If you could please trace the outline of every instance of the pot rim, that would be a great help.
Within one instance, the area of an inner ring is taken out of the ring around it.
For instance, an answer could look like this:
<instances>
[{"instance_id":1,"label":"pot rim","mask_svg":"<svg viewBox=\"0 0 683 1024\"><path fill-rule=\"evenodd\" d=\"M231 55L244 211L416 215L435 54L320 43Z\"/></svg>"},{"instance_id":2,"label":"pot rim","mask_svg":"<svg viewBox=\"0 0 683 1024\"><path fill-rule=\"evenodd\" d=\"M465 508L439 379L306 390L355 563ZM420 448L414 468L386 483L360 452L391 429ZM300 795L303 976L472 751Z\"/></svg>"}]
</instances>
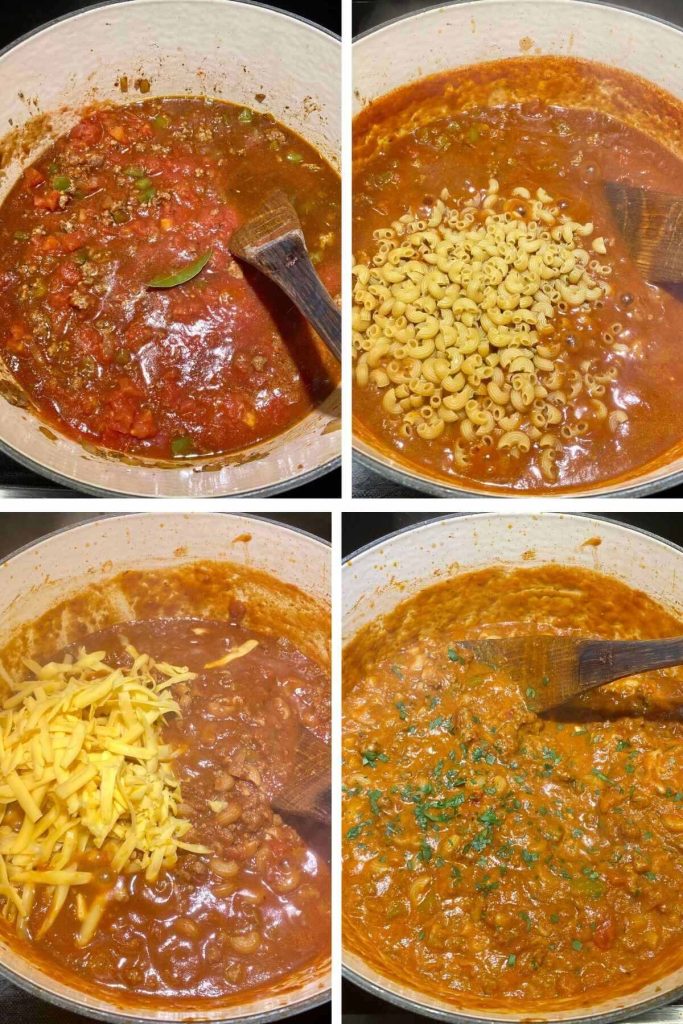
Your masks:
<instances>
[{"instance_id":1,"label":"pot rim","mask_svg":"<svg viewBox=\"0 0 683 1024\"><path fill-rule=\"evenodd\" d=\"M44 542L86 526L93 526L104 520L146 516L208 515L215 516L224 515L260 521L300 535L331 550L331 542L303 528L252 513L238 512L234 510L218 511L205 511L171 512L156 511L107 513L97 516L92 516L49 532L15 549L2 559L3 565ZM83 1016L110 1024L176 1024L176 1019L166 1017L124 1014L117 1011L86 1007L72 999L46 990L9 967L0 958L0 976L33 996L58 1007ZM261 1013L257 1009L241 1016L211 1020L209 1024L266 1024L267 1022L283 1020L290 1016L312 1009L331 1001L331 982L327 987L303 1000ZM202 1024L201 1018L197 1018L195 1024Z\"/></svg>"},{"instance_id":2,"label":"pot rim","mask_svg":"<svg viewBox=\"0 0 683 1024\"><path fill-rule=\"evenodd\" d=\"M363 467L397 484L439 497L490 497L507 498L530 497L576 498L595 497L642 497L683 484L683 469L675 471L658 479L614 488L609 486L609 481L604 481L600 487L577 496L570 491L555 492L551 489L544 492L497 492L493 489L487 491L471 490L430 479L410 472L399 465L388 463L373 451L360 450L355 435L353 441L353 453ZM411 12L395 17L363 31L353 38L353 45L393 25L437 11L458 7L478 10L500 4L501 0L448 0L439 4L431 4L417 12ZM550 4L572 8L583 6L608 9L647 22L654 22L664 26L683 36L683 27L661 17L633 10L607 0L523 0L527 2L546 7Z\"/></svg>"},{"instance_id":3,"label":"pot rim","mask_svg":"<svg viewBox=\"0 0 683 1024\"><path fill-rule=\"evenodd\" d=\"M0 452L31 471L59 485L97 497L121 496L126 497L152 497L146 494L139 494L136 490L124 491L84 483L44 465L17 451L4 439L0 438ZM292 488L306 485L321 476L338 469L341 465L341 454L303 473L253 489L237 491L231 494L217 494L209 497L245 498L274 496ZM74 20L93 11L102 11L114 6L131 6L143 3L152 4L156 3L183 2L183 0L102 0L83 9L64 14L43 22L15 39L0 49L0 60L19 45L42 32L63 22ZM196 2L228 5L233 7L246 6L256 7L302 23L341 44L341 35L304 16L292 13L260 0L190 0Z\"/></svg>"},{"instance_id":4,"label":"pot rim","mask_svg":"<svg viewBox=\"0 0 683 1024\"><path fill-rule=\"evenodd\" d=\"M683 554L683 546L641 527L613 519L606 515L582 512L500 510L496 511L447 513L404 526L362 546L342 559L342 574L349 572L359 557L404 534L451 520L492 518L504 515L531 518L552 518L558 520L569 518L620 527L625 530L642 535L651 541L655 541ZM342 945L342 976L358 987L378 998L420 1015L455 1024L493 1024L491 1019L474 1013L470 1014L424 1005L417 1000L386 989L379 983L365 977L344 961L346 951ZM563 1018L562 1024L613 1024L628 1017L672 1003L683 994L683 982L673 989L641 1002L601 1013L586 1014ZM522 1008L518 1016L500 1020L500 1024L514 1024L534 1021L533 1015L525 1015Z\"/></svg>"},{"instance_id":5,"label":"pot rim","mask_svg":"<svg viewBox=\"0 0 683 1024\"><path fill-rule=\"evenodd\" d=\"M367 29L354 36L352 42L354 46L359 41L383 29L400 22L439 10L446 10L453 7L470 7L479 10L488 6L493 6L500 4L501 0L446 0L442 3L433 3L416 11L409 12L395 17ZM647 14L623 6L610 0L523 0L545 7L551 4L574 8L578 6L601 7L615 10L627 15L647 21L657 22L682 34L683 30L680 26L660 16ZM122 0L113 0L114 3Z\"/></svg>"},{"instance_id":6,"label":"pot rim","mask_svg":"<svg viewBox=\"0 0 683 1024\"><path fill-rule=\"evenodd\" d=\"M363 468L395 483L437 497L513 500L521 498L549 498L556 501L564 499L577 500L606 497L610 498L638 498L683 485L683 469L675 471L661 478L619 488L607 489L610 483L606 481L598 488L577 494L571 490L530 492L499 492L494 489L484 491L467 489L442 483L413 474L397 465L387 463L374 453L359 448L354 437L353 456Z\"/></svg>"},{"instance_id":7,"label":"pot rim","mask_svg":"<svg viewBox=\"0 0 683 1024\"><path fill-rule=\"evenodd\" d=\"M264 485L259 488L205 496L198 498L187 495L163 496L161 500L172 500L211 501L215 499L231 500L258 497L270 497L306 484L341 467L341 455L337 455L324 463L298 475ZM136 490L119 491L104 487L87 484L34 461L30 457L18 452L4 439L0 438L0 451L17 463L58 485L96 497L120 497L150 499L159 495L143 494ZM138 2L138 0L106 0L106 4Z\"/></svg>"}]
</instances>

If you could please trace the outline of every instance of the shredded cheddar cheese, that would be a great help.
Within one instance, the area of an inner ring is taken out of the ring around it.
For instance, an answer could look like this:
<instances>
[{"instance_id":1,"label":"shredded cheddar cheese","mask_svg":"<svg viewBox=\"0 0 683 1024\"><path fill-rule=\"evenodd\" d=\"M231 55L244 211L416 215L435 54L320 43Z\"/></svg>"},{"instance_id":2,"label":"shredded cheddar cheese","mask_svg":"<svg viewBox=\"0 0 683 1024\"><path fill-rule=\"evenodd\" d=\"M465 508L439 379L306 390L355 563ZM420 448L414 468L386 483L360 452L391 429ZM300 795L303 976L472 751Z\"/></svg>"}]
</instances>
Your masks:
<instances>
[{"instance_id":1,"label":"shredded cheddar cheese","mask_svg":"<svg viewBox=\"0 0 683 1024\"><path fill-rule=\"evenodd\" d=\"M177 815L181 787L172 770L173 750L162 742L161 729L166 716L181 713L168 691L171 686L196 677L186 669L159 662L129 646L131 668L114 668L103 662L104 652L80 653L77 659L43 665L26 660L32 678L18 684L3 676L11 691L0 709L0 898L3 916L24 932L40 885L50 888L51 902L36 934L40 938L50 929L65 904L71 886L86 886L95 876L87 867L87 854L106 845L116 874L143 871L150 882L176 862L178 849L210 854L207 848L182 841L191 824ZM87 902L82 891L76 897L77 916L81 924L78 943L85 946L94 934L113 888Z\"/></svg>"},{"instance_id":2,"label":"shredded cheddar cheese","mask_svg":"<svg viewBox=\"0 0 683 1024\"><path fill-rule=\"evenodd\" d=\"M258 641L252 639L246 641L234 650L229 652L219 659L206 664L204 669L222 668L231 662L244 656L251 652L254 648L258 646Z\"/></svg>"}]
</instances>

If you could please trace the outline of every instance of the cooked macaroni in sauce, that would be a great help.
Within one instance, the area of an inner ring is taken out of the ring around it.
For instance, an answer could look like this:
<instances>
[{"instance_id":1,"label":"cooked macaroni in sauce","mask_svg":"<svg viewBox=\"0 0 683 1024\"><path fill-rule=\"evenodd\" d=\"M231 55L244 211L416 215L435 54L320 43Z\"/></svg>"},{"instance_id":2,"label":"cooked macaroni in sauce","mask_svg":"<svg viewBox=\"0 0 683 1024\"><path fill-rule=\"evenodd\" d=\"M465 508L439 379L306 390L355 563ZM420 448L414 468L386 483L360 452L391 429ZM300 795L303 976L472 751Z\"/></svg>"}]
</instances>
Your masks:
<instances>
[{"instance_id":1,"label":"cooked macaroni in sauce","mask_svg":"<svg viewBox=\"0 0 683 1024\"><path fill-rule=\"evenodd\" d=\"M682 384L675 348L680 305L675 295L644 280L626 250L604 192L605 181L623 181L671 192L683 192L683 107L648 83L601 66L568 59L528 58L459 69L411 84L372 103L357 117L354 130L354 250L353 330L355 427L358 438L408 469L433 479L513 492L589 486L628 476L661 458L681 441L678 395Z\"/></svg>"},{"instance_id":2,"label":"cooked macaroni in sauce","mask_svg":"<svg viewBox=\"0 0 683 1024\"><path fill-rule=\"evenodd\" d=\"M260 1001L299 987L324 973L329 955L330 907L327 833L323 826L301 830L277 813L273 803L294 772L305 728L326 744L329 736L329 691L324 613L310 597L267 576L229 563L197 562L159 570L133 570L74 596L26 628L0 652L0 881L0 942L74 988L123 1005L135 1018L159 1012L179 1018ZM115 605L132 618L106 625ZM70 644L51 646L68 622ZM304 624L319 650L307 652Z\"/></svg>"},{"instance_id":3,"label":"cooked macaroni in sauce","mask_svg":"<svg viewBox=\"0 0 683 1024\"><path fill-rule=\"evenodd\" d=\"M683 886L683 729L678 711L683 694L683 670L670 669L616 682L542 719L529 710L531 687L525 693L496 666L463 660L457 641L480 636L520 635L532 631L613 638L663 637L683 633L681 623L645 595L592 571L553 566L512 570L498 568L458 577L424 591L360 632L345 652L344 794L343 805L345 945L381 973L459 1007L566 1007L597 996L622 994L665 972L679 956L683 910L672 896Z\"/></svg>"}]
</instances>

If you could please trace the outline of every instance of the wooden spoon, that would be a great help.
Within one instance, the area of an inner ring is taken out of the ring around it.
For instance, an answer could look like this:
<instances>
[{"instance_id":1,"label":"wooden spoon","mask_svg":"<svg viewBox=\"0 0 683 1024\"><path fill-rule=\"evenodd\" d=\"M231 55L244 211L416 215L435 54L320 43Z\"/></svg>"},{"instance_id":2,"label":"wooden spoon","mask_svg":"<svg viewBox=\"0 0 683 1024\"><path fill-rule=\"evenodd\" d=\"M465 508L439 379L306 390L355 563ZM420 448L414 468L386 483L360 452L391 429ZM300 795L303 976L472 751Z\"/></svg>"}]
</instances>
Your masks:
<instances>
[{"instance_id":1,"label":"wooden spoon","mask_svg":"<svg viewBox=\"0 0 683 1024\"><path fill-rule=\"evenodd\" d=\"M272 801L273 808L284 817L308 818L329 827L331 820L330 791L330 765L331 761L330 748L306 728L302 727L296 752L293 770L282 789L275 794Z\"/></svg>"},{"instance_id":2,"label":"wooden spoon","mask_svg":"<svg viewBox=\"0 0 683 1024\"><path fill-rule=\"evenodd\" d=\"M658 284L680 284L683 280L683 198L658 191L611 182L606 182L604 188L619 227L632 257L646 279Z\"/></svg>"},{"instance_id":3,"label":"wooden spoon","mask_svg":"<svg viewBox=\"0 0 683 1024\"><path fill-rule=\"evenodd\" d=\"M258 269L276 283L289 297L331 350L337 359L341 361L341 313L319 278L309 257L300 223L294 208L282 191L275 190L265 198L258 213L234 232L228 242L232 253Z\"/></svg>"},{"instance_id":4,"label":"wooden spoon","mask_svg":"<svg viewBox=\"0 0 683 1024\"><path fill-rule=\"evenodd\" d=\"M471 651L474 661L494 665L520 684L530 710L541 712L562 704L592 689L621 678L647 671L683 664L683 637L640 641L585 640L558 636L538 635L484 640L472 642L458 642L457 646Z\"/></svg>"}]
</instances>

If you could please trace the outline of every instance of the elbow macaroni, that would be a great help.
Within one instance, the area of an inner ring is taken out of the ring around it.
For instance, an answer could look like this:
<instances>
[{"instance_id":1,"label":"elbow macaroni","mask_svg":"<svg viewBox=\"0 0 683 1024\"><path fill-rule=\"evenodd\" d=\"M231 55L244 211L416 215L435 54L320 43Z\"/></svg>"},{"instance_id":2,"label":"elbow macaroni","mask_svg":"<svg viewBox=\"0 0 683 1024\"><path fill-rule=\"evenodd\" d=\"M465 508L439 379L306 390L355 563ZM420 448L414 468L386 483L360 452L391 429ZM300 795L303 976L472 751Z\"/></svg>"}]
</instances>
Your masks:
<instances>
[{"instance_id":1,"label":"elbow macaroni","mask_svg":"<svg viewBox=\"0 0 683 1024\"><path fill-rule=\"evenodd\" d=\"M468 465L468 453L484 445L535 461L546 481L557 479L557 461L564 443L589 429L588 421L606 420L614 432L628 419L625 412L609 408L606 386L614 378L598 377L594 359L579 372L562 365L563 345L553 334L553 321L577 311L585 313L612 291L605 279L613 269L594 260L594 254L607 255L606 239L601 236L587 242L595 227L572 220L542 188L534 195L520 185L511 194L527 201L527 214L512 209L514 203L499 194L499 183L492 178L486 190L453 205L445 188L425 220L408 211L388 228L374 233L379 248L368 265L354 266L352 333L356 385L377 388L385 414L402 419L401 436L432 440L445 437L460 468ZM590 401L575 424L569 423L567 405L585 391Z\"/></svg>"}]
</instances>

